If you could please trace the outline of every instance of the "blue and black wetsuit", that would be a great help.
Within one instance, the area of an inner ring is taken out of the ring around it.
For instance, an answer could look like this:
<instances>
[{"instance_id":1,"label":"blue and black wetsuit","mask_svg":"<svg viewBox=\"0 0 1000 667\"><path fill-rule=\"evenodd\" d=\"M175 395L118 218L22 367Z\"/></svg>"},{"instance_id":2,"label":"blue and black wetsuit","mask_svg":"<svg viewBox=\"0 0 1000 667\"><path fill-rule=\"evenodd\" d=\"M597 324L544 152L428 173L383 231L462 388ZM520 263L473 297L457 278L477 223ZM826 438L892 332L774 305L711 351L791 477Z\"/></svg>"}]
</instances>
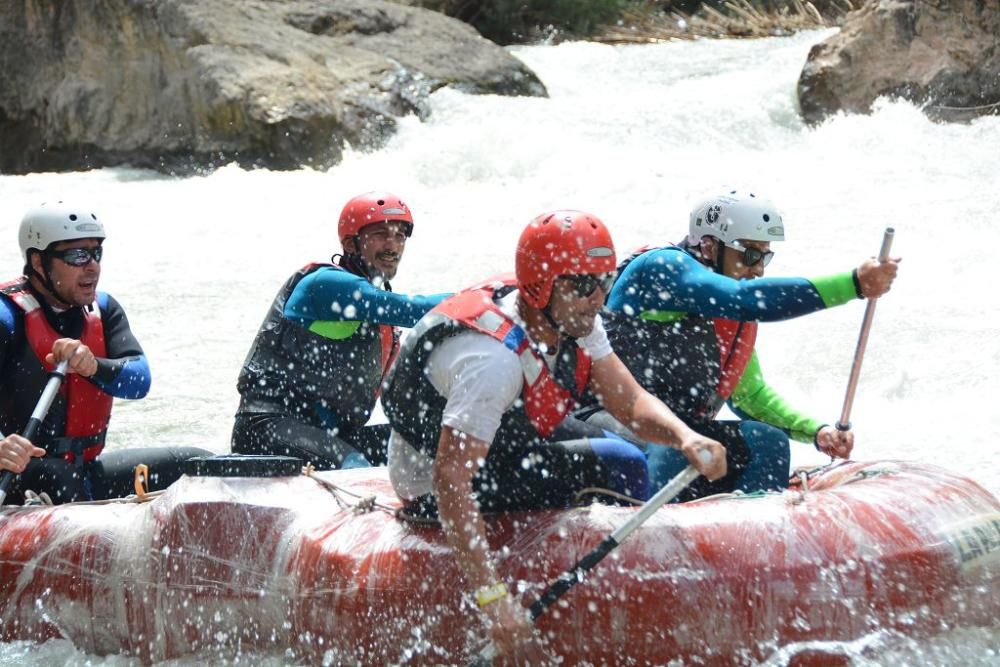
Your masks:
<instances>
[{"instance_id":1,"label":"blue and black wetsuit","mask_svg":"<svg viewBox=\"0 0 1000 667\"><path fill-rule=\"evenodd\" d=\"M792 409L764 380L754 347L757 322L789 319L849 302L860 295L855 275L849 272L816 279L794 278L764 278L737 281L716 273L683 248L674 246L642 250L624 262L607 302L606 326L612 346L642 386L659 398L695 429L726 444L730 473L714 484L702 479L691 486L684 499L716 492L780 487L786 483L790 456L787 436L811 442L823 424ZM649 446L651 485L661 484L688 464L674 449ZM628 432L594 404L578 412L577 417L620 433ZM726 400L738 415L749 419L744 422L712 421Z\"/></svg>"},{"instance_id":2,"label":"blue and black wetsuit","mask_svg":"<svg viewBox=\"0 0 1000 667\"><path fill-rule=\"evenodd\" d=\"M65 390L56 396L33 443L47 450L46 458L32 460L25 471L16 478L7 502L14 504L22 502L24 489L47 493L57 503L82 500L122 497L133 492L133 473L135 465L142 462L150 467L150 490L163 489L180 476L180 462L190 457L209 455L209 451L196 448L132 448L99 453L96 458L82 455L86 451L100 451L104 444L105 432L100 430L85 438L66 436L68 406ZM26 335L25 314L6 293L0 291L0 432L7 434L19 432L25 427L49 377ZM144 397L150 388L151 378L148 362L130 327L124 311L118 302L106 293L98 292L96 306L99 311L106 356L97 356L97 373L86 380L106 394L117 398L136 399ZM76 307L56 313L24 280L9 288L23 290L36 300L47 323L60 336L80 340L84 329L85 309ZM107 415L95 415L95 421L106 420Z\"/></svg>"},{"instance_id":3,"label":"blue and black wetsuit","mask_svg":"<svg viewBox=\"0 0 1000 667\"><path fill-rule=\"evenodd\" d=\"M247 356L237 384L242 400L233 426L232 451L247 454L293 455L326 469L385 463L388 426L365 427L377 400L381 381L398 347L398 327L409 327L448 295L407 296L374 286L348 259L345 268L328 264L310 264L291 276L275 298Z\"/></svg>"}]
</instances>

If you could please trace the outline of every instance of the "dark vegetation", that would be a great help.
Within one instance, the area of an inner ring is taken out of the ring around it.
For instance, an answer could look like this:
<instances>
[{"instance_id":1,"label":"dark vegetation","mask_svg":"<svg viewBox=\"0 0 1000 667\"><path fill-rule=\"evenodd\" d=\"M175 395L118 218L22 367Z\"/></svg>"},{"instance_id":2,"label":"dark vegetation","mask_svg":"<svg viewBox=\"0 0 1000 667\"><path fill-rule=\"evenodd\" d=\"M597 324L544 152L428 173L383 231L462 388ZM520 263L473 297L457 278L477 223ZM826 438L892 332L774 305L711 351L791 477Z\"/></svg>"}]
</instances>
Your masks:
<instances>
[{"instance_id":1,"label":"dark vegetation","mask_svg":"<svg viewBox=\"0 0 1000 667\"><path fill-rule=\"evenodd\" d=\"M861 0L700 0L396 0L442 12L473 25L485 37L501 44L584 39L616 43L643 42L704 37L757 37L790 34L798 30L835 25L846 12L855 8Z\"/></svg>"}]
</instances>

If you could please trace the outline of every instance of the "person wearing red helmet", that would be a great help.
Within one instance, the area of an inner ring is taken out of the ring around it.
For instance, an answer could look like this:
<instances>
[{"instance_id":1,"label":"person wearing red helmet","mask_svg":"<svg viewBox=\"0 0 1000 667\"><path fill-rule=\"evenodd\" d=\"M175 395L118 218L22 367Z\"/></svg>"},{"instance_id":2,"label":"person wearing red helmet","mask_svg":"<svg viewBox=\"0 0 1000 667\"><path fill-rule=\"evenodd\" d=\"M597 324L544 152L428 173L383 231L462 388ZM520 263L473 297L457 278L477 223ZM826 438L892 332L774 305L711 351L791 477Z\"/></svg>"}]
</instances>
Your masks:
<instances>
[{"instance_id":1,"label":"person wearing red helmet","mask_svg":"<svg viewBox=\"0 0 1000 667\"><path fill-rule=\"evenodd\" d=\"M450 297L421 319L405 342L384 387L383 406L393 430L389 445L389 478L405 505L402 516L440 520L480 608L489 618L493 640L500 651L509 655L532 633L523 610L499 577L487 543L481 512L512 511L570 506L581 489L598 486L644 500L649 492L644 454L637 446L596 429L586 433L565 427L563 421L586 390L595 393L607 409L650 441L678 448L699 471L713 479L725 475L725 452L721 445L687 428L664 404L642 389L611 349L599 314L615 271L616 259L612 238L602 221L588 213L563 209L538 216L524 229L517 246L515 276L499 276ZM711 453L710 464L698 460L701 449Z\"/></svg>"},{"instance_id":2,"label":"person wearing red helmet","mask_svg":"<svg viewBox=\"0 0 1000 667\"><path fill-rule=\"evenodd\" d=\"M398 348L399 327L409 327L447 295L417 296L393 293L390 282L395 276L415 222L409 207L398 196L384 192L369 192L350 199L339 216L338 231L343 253L332 258L332 263L310 263L292 275L278 292L245 360L237 383L241 399L233 428L232 449L235 453L297 456L321 469L356 467L384 463L388 426L365 427L377 400L380 384Z\"/></svg>"}]
</instances>

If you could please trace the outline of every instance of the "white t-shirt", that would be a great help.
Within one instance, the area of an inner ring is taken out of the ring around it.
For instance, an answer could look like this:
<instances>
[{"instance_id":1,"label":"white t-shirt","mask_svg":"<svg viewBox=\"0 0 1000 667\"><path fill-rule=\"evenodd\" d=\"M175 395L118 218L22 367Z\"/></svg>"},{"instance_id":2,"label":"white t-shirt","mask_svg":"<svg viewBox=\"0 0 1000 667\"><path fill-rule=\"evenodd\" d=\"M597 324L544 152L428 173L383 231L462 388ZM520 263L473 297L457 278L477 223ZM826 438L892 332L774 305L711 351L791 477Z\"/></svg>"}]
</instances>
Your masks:
<instances>
[{"instance_id":1,"label":"white t-shirt","mask_svg":"<svg viewBox=\"0 0 1000 667\"><path fill-rule=\"evenodd\" d=\"M517 355L500 341L488 335L470 330L450 337L438 344L427 360L427 375L432 385L447 401L442 417L442 424L463 432L488 443L492 441L504 415L521 395L524 380L522 367ZM398 495L405 499L413 499L432 491L432 459L414 448L394 429L388 445L388 462L390 479ZM591 333L576 342L595 362L613 353L599 314ZM500 309L528 332L516 311L516 290L499 301ZM554 349L551 354L546 353L544 357L551 371L557 354Z\"/></svg>"}]
</instances>

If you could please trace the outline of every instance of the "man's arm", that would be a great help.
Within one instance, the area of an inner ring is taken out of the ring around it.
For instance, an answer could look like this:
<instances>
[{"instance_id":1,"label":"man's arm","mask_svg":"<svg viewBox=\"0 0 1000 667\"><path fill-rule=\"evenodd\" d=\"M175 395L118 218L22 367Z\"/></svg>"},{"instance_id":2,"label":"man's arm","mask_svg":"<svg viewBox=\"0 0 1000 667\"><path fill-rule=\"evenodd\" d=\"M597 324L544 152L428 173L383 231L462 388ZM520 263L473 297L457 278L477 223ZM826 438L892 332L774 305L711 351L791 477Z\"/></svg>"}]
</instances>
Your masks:
<instances>
[{"instance_id":1,"label":"man's arm","mask_svg":"<svg viewBox=\"0 0 1000 667\"><path fill-rule=\"evenodd\" d=\"M151 375L148 361L139 343L131 330L129 322L123 308L112 296L106 294L99 296L104 333L107 358L97 358L97 368L91 379L99 388L117 398L138 399L147 395L151 385Z\"/></svg>"},{"instance_id":2,"label":"man's arm","mask_svg":"<svg viewBox=\"0 0 1000 667\"><path fill-rule=\"evenodd\" d=\"M14 343L16 327L16 307L7 298L0 298L0 368L2 368Z\"/></svg>"},{"instance_id":3,"label":"man's arm","mask_svg":"<svg viewBox=\"0 0 1000 667\"><path fill-rule=\"evenodd\" d=\"M301 280L290 295L284 309L285 316L307 329L315 322L368 322L406 327L411 327L427 312L450 294L440 294L428 296L399 294L380 289L361 277L345 271L328 268L315 271Z\"/></svg>"},{"instance_id":4,"label":"man's arm","mask_svg":"<svg viewBox=\"0 0 1000 667\"><path fill-rule=\"evenodd\" d=\"M760 278L752 280L736 280L713 272L681 249L664 249L648 253L632 262L618 280L608 300L608 306L614 310L637 316L646 313L692 313L707 317L721 317L741 321L773 321L789 319L846 303L856 298L879 296L888 290L895 275L895 259L882 265L870 259L856 270L813 279L797 278Z\"/></svg>"},{"instance_id":5,"label":"man's arm","mask_svg":"<svg viewBox=\"0 0 1000 667\"><path fill-rule=\"evenodd\" d=\"M617 356L613 353L593 362L591 373L591 389L611 415L643 439L679 449L693 466L709 480L717 480L726 474L726 453L722 445L693 431L664 404L642 388ZM702 450L708 450L712 457L710 463L704 463L697 454Z\"/></svg>"},{"instance_id":6,"label":"man's arm","mask_svg":"<svg viewBox=\"0 0 1000 667\"><path fill-rule=\"evenodd\" d=\"M732 394L731 399L732 406L753 419L776 427L785 431L792 438L801 442L813 442L816 434L824 424L820 421L810 417L793 407L770 386L765 381L756 351L754 351L740 380Z\"/></svg>"},{"instance_id":7,"label":"man's arm","mask_svg":"<svg viewBox=\"0 0 1000 667\"><path fill-rule=\"evenodd\" d=\"M526 614L507 592L492 562L483 518L473 494L472 481L488 455L489 444L455 429L443 426L434 463L433 484L441 522L449 543L468 582L477 595L480 606L491 620L491 635L501 654L510 656L520 643L531 638L532 630ZM489 597L479 597L479 591L489 592Z\"/></svg>"},{"instance_id":8,"label":"man's arm","mask_svg":"<svg viewBox=\"0 0 1000 667\"><path fill-rule=\"evenodd\" d=\"M754 351L743 375L733 392L730 401L734 410L739 414L776 427L785 431L791 438L803 442L811 442L822 452L836 458L847 458L854 447L854 434L850 430L842 431L809 416L796 409L786 401L765 381L756 351Z\"/></svg>"}]
</instances>

